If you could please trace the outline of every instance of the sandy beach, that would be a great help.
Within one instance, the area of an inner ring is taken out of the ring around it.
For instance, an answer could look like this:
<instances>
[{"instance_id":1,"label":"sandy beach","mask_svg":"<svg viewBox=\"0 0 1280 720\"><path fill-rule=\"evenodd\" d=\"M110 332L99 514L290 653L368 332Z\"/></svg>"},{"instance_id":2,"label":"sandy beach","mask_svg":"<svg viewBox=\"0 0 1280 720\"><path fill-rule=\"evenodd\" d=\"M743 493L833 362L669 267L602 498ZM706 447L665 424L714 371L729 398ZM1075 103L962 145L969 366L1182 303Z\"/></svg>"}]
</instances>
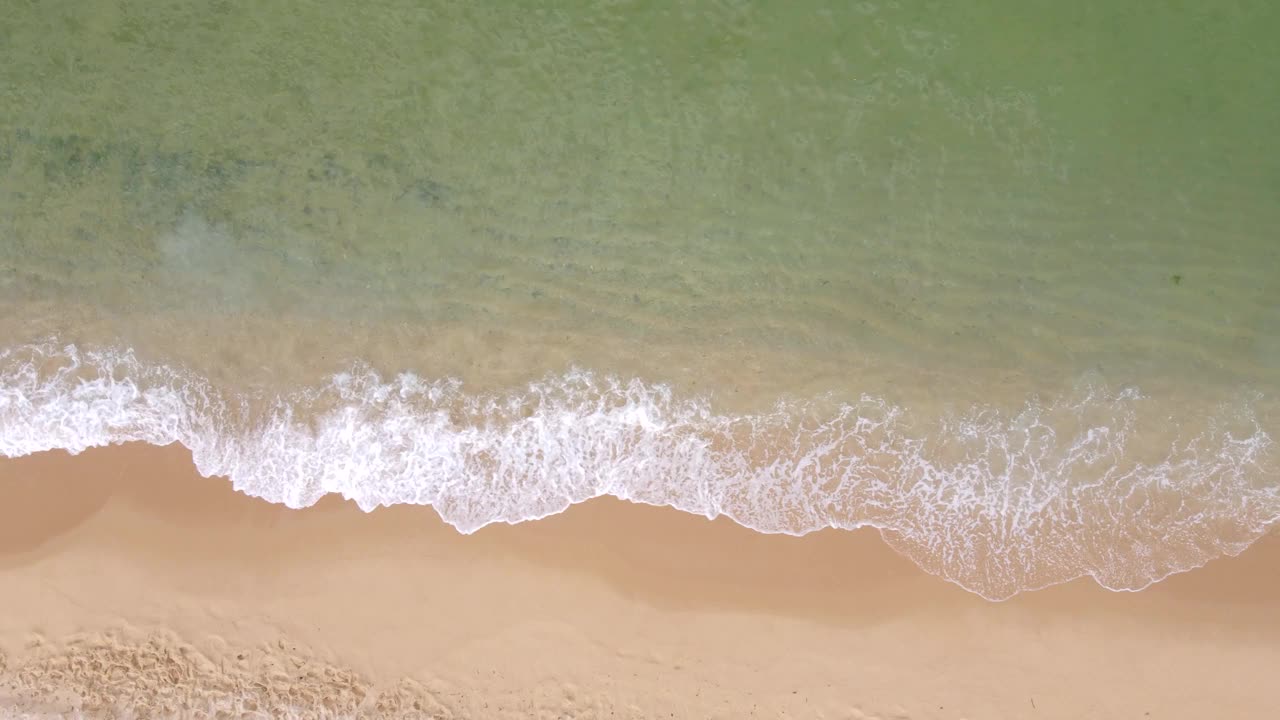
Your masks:
<instances>
[{"instance_id":1,"label":"sandy beach","mask_svg":"<svg viewBox=\"0 0 1280 720\"><path fill-rule=\"evenodd\" d=\"M184 448L124 445L70 455L55 452L0 462L0 714L19 717L828 718L962 719L1011 718L1267 718L1280 701L1272 684L1280 659L1280 543L1269 537L1243 553L1136 593L1110 593L1085 580L993 604L927 574L891 551L875 532L821 532L802 538L758 535L731 524L613 500L595 500L545 520L460 535L425 507L395 506L367 514L336 498L296 512L236 493L224 479L198 476Z\"/></svg>"},{"instance_id":2,"label":"sandy beach","mask_svg":"<svg viewBox=\"0 0 1280 720\"><path fill-rule=\"evenodd\" d=\"M6 3L0 27L0 720L183 718L1045 720L1280 720L1280 242L1280 82L1280 2L1160 3L893 0L681 3L557 2L114 0Z\"/></svg>"}]
</instances>

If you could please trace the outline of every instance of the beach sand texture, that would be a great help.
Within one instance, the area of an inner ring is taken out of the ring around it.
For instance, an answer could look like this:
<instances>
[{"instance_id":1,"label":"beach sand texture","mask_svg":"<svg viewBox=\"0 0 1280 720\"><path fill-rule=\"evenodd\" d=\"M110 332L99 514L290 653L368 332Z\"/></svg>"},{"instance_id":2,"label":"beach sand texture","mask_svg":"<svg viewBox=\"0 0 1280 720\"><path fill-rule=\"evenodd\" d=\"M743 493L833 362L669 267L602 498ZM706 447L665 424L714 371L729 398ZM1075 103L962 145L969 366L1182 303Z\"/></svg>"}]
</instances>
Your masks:
<instances>
[{"instance_id":1,"label":"beach sand texture","mask_svg":"<svg viewBox=\"0 0 1280 720\"><path fill-rule=\"evenodd\" d=\"M425 508L401 506L367 514L333 498L298 512L236 494L224 480L201 478L182 449L131 445L84 452L44 454L0 463L5 500L0 511L0 582L5 610L0 620L0 708L14 717L803 718L882 719L1079 718L1268 718L1278 704L1273 674L1280 661L1279 545L1268 538L1238 558L1221 560L1138 593L1111 593L1083 581L993 604L927 575L886 548L874 532L822 532L803 538L758 535L728 522L609 500L592 501L552 519L460 536Z\"/></svg>"}]
</instances>

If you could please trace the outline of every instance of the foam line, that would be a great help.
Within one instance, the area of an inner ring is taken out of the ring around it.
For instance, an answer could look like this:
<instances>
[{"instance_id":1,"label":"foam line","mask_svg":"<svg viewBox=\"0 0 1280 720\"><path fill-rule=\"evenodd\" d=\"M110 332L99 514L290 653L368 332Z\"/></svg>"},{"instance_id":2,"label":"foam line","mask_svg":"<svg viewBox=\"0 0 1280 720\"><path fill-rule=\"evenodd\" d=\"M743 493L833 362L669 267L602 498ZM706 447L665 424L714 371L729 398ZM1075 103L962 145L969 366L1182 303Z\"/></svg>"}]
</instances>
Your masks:
<instances>
[{"instance_id":1,"label":"foam line","mask_svg":"<svg viewBox=\"0 0 1280 720\"><path fill-rule=\"evenodd\" d=\"M822 399L780 401L769 413L723 415L709 397L676 397L668 386L574 370L497 395L470 394L457 379L426 380L408 372L387 380L361 364L319 386L271 396L234 394L173 366L142 361L125 349L85 349L48 342L0 351L0 455L15 457L58 448L73 452L124 441L185 445L202 475L227 477L242 492L299 509L335 492L369 511L392 504L428 504L463 534L495 522L534 521L601 494L735 521L759 532L801 534L824 528L878 527L889 543L929 571L992 600L1006 599L1019 592L1089 575L1111 590L1132 590L1246 547L1280 518L1280 485L1271 441L1247 403L1198 409L1196 416L1175 421L1167 407L1131 388L1113 391L1099 382L1082 382L1076 392L1054 399L1029 398L1015 413L984 405L929 417L869 395L849 404Z\"/></svg>"}]
</instances>

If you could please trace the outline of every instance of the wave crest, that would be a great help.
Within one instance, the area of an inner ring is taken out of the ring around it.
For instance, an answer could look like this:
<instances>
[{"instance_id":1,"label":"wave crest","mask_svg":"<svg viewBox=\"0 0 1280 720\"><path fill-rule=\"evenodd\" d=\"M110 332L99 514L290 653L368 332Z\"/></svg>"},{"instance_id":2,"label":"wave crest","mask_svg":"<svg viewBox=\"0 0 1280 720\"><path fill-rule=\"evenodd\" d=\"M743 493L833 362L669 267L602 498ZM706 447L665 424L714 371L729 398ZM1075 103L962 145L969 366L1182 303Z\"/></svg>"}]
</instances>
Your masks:
<instances>
[{"instance_id":1,"label":"wave crest","mask_svg":"<svg viewBox=\"0 0 1280 720\"><path fill-rule=\"evenodd\" d=\"M470 395L456 379L430 381L406 372L388 381L361 364L321 386L273 396L230 393L175 367L141 361L128 349L81 349L50 342L0 351L0 453L9 458L52 449L79 452L90 447L132 441L186 445L202 475L228 477L239 491L291 507L305 507L334 492L369 510L392 504L427 504L464 534L491 523L536 520L602 494L713 517L724 515L756 531L800 535L823 528L877 527L891 545L931 572L992 600L1088 575L1112 590L1132 590L1246 547L1280 517L1280 494L1271 440L1246 402L1194 410L1194 416L1175 421L1167 406L1131 389L1111 390L1099 381L1082 382L1075 392L1050 401L1031 398L1015 413L981 405L928 418L869 395L849 404L825 398L780 401L770 412L744 415L719 414L709 398L676 398L669 387L574 370L503 394Z\"/></svg>"}]
</instances>

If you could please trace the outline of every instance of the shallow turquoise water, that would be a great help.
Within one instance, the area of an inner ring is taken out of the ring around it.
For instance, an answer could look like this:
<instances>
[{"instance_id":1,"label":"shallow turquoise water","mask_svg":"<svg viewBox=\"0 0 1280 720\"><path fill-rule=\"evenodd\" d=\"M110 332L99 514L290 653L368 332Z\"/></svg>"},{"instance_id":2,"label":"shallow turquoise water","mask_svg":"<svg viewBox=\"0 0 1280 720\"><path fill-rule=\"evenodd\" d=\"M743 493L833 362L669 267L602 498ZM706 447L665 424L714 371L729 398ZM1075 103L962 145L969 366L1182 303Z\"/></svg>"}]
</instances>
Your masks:
<instances>
[{"instance_id":1,"label":"shallow turquoise water","mask_svg":"<svg viewBox=\"0 0 1280 720\"><path fill-rule=\"evenodd\" d=\"M873 523L925 566L990 596L1087 573L1130 587L1244 546L1278 515L1274 436L1280 368L1280 166L1273 130L1280 126L1280 12L1273 3L988 3L980 10L935 2L641 3L567 3L126 3L32 4L15 7L0 32L0 323L10 348L54 338L82 349L135 347L141 365L87 363L122 375L164 363L186 380L150 380L171 391L196 377L224 402L254 409L147 437L208 445L211 437L262 438L265 409L283 392L302 433L318 442L331 415L359 405L375 439L395 436L384 401L333 389L332 374L366 361L384 386L400 371L465 388L432 443L467 444L486 428L519 458L428 471L396 454L367 479L273 476L262 445L207 466L270 498L302 505L323 491L444 506L428 476L474 478L469 491L508 503L453 499L458 524L536 516L602 491L718 514L773 532ZM54 350L11 353L9 424L52 411L69 379L17 373ZM116 422L11 442L7 452L120 438L153 421L119 409ZM558 462L519 424L554 406L573 419L573 461ZM580 389L569 369L640 381L638 396ZM459 407L498 396L525 409L489 417ZM653 471L604 481L610 464L641 456ZM684 477L668 439L708 464ZM320 465L358 451L342 444L313 448ZM529 381L554 384L555 401L529 401ZM600 402L622 413L598 426Z\"/></svg>"}]
</instances>

